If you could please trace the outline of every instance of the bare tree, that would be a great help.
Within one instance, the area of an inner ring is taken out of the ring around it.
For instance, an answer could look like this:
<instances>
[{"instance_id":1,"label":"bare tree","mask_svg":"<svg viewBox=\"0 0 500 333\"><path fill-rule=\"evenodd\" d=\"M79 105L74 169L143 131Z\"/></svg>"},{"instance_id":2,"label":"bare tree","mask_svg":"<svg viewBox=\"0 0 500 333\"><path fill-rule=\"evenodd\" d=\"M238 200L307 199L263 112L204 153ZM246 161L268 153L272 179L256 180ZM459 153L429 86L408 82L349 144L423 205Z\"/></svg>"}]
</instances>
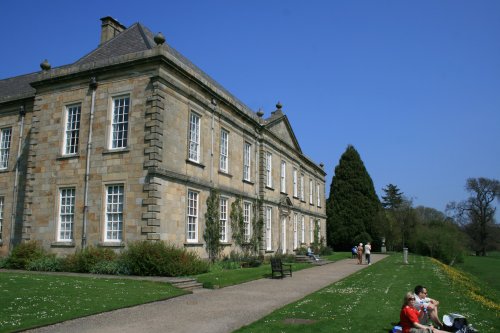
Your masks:
<instances>
[{"instance_id":1,"label":"bare tree","mask_svg":"<svg viewBox=\"0 0 500 333\"><path fill-rule=\"evenodd\" d=\"M463 225L465 230L472 240L472 244L477 255L485 256L490 236L490 229L495 225L494 217L496 209L493 204L495 199L500 199L500 181L493 179L484 178L471 178L467 179L465 188L471 195L468 199L459 203L452 202L447 206L447 210L455 212L455 217L458 222Z\"/></svg>"}]
</instances>

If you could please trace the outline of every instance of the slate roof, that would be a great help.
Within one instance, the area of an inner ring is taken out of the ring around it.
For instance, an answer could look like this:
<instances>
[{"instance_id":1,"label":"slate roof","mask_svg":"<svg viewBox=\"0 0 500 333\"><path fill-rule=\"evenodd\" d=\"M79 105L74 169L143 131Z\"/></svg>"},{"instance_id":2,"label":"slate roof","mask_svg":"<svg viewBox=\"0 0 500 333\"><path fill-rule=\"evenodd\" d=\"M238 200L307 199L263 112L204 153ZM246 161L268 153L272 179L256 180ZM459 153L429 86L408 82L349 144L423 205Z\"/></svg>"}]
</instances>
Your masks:
<instances>
[{"instance_id":1,"label":"slate roof","mask_svg":"<svg viewBox=\"0 0 500 333\"><path fill-rule=\"evenodd\" d=\"M31 87L30 82L33 82L37 78L38 73L33 73L25 75L0 80L0 102L8 100L20 99L21 98L32 97L35 93L35 89Z\"/></svg>"},{"instance_id":2,"label":"slate roof","mask_svg":"<svg viewBox=\"0 0 500 333\"><path fill-rule=\"evenodd\" d=\"M156 46L154 39L154 34L147 28L140 23L135 23L113 38L104 43L72 64L59 67L58 68L84 65L100 61L133 53L149 50ZM4 80L0 80L0 101L16 99L20 95L34 96L35 90L29 84L36 80L38 72L21 76L14 77ZM258 119L256 115L251 109L230 93L223 87L176 50L166 43L162 47L170 54L180 62L189 68L196 74L240 105L241 109L249 116L254 119Z\"/></svg>"}]
</instances>

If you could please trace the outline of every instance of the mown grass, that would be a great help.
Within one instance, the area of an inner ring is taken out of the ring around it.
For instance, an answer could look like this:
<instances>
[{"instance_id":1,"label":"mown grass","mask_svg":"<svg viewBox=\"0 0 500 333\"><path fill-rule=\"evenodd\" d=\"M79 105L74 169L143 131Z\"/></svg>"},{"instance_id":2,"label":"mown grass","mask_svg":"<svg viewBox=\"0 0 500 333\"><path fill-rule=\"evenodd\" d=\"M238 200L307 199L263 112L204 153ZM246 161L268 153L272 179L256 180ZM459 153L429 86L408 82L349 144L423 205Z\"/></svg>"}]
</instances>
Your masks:
<instances>
[{"instance_id":1,"label":"mown grass","mask_svg":"<svg viewBox=\"0 0 500 333\"><path fill-rule=\"evenodd\" d=\"M482 333L498 332L500 327L500 304L492 302L478 291L479 297L472 297L468 290L472 288L478 290L473 281L465 279L460 271L441 264L430 258L410 255L408 266L403 264L401 255L395 254L334 284L280 309L256 322L237 331L238 332L382 332L387 333L395 322L399 322L399 314L404 294L418 284L427 286L430 296L440 301L440 315L451 312L463 313L475 327ZM500 272L496 271L497 280Z\"/></svg>"},{"instance_id":2,"label":"mown grass","mask_svg":"<svg viewBox=\"0 0 500 333\"><path fill-rule=\"evenodd\" d=\"M472 278L475 279L477 284L483 284L483 288L488 290L487 292L490 298L500 304L500 280L499 276L500 268L500 252L490 252L486 257L474 256L469 256L465 257L464 263L457 265L457 268L473 276Z\"/></svg>"},{"instance_id":3,"label":"mown grass","mask_svg":"<svg viewBox=\"0 0 500 333\"><path fill-rule=\"evenodd\" d=\"M260 266L252 268L222 269L217 266L212 266L210 272L195 276L198 282L203 283L204 288L221 288L263 278L271 277L271 271L270 264L264 264ZM336 261L341 259L350 258L350 253L344 252L337 252L333 254L322 258L327 260ZM292 271L297 271L312 267L312 265L308 263L292 263Z\"/></svg>"},{"instance_id":4,"label":"mown grass","mask_svg":"<svg viewBox=\"0 0 500 333\"><path fill-rule=\"evenodd\" d=\"M27 273L13 273L1 272L0 277L0 332L11 332L61 322L67 320L140 304L171 298L187 293L166 283L132 280L58 276Z\"/></svg>"}]
</instances>

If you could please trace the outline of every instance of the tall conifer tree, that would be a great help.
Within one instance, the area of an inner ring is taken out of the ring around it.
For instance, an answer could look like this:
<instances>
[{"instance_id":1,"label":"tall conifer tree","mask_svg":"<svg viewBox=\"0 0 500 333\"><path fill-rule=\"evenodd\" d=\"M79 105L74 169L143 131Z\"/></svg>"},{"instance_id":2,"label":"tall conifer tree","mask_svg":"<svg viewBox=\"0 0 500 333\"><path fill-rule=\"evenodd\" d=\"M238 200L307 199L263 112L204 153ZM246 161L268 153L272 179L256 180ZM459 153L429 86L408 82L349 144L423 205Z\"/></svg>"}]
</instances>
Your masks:
<instances>
[{"instance_id":1,"label":"tall conifer tree","mask_svg":"<svg viewBox=\"0 0 500 333\"><path fill-rule=\"evenodd\" d=\"M377 224L381 207L380 202L376 194L372 180L367 171L361 159L359 154L353 146L349 145L344 153L335 169L335 173L332 179L329 198L326 206L327 216L328 244L338 250L348 250L358 241L378 240L377 229Z\"/></svg>"}]
</instances>

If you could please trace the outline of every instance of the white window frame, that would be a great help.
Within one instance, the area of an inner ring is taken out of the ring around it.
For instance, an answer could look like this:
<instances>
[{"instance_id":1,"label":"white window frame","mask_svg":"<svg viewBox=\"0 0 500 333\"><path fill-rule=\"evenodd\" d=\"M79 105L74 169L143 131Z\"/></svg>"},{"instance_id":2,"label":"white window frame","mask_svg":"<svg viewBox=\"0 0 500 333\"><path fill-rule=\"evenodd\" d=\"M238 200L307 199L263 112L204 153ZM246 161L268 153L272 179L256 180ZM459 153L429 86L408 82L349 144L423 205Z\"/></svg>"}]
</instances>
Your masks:
<instances>
[{"instance_id":1,"label":"white window frame","mask_svg":"<svg viewBox=\"0 0 500 333\"><path fill-rule=\"evenodd\" d=\"M296 213L294 213L293 222L293 231L294 235L293 242L293 248L296 249L298 248L298 214Z\"/></svg>"},{"instance_id":2,"label":"white window frame","mask_svg":"<svg viewBox=\"0 0 500 333\"><path fill-rule=\"evenodd\" d=\"M321 201L320 188L320 184L317 183L316 186L317 202L317 206L320 207L321 207Z\"/></svg>"},{"instance_id":3,"label":"white window frame","mask_svg":"<svg viewBox=\"0 0 500 333\"><path fill-rule=\"evenodd\" d=\"M228 156L229 152L229 132L226 130L222 129L220 133L220 160L219 167L222 172L227 173L228 173L229 169L229 160Z\"/></svg>"},{"instance_id":4,"label":"white window frame","mask_svg":"<svg viewBox=\"0 0 500 333\"><path fill-rule=\"evenodd\" d=\"M304 174L301 174L300 179L300 199L301 201L305 201L305 196L304 179Z\"/></svg>"},{"instance_id":5,"label":"white window frame","mask_svg":"<svg viewBox=\"0 0 500 333\"><path fill-rule=\"evenodd\" d=\"M228 228L227 218L228 214L228 198L224 197L220 197L220 210L219 214L220 220L220 241L226 243L228 240L227 234Z\"/></svg>"},{"instance_id":6,"label":"white window frame","mask_svg":"<svg viewBox=\"0 0 500 333\"><path fill-rule=\"evenodd\" d=\"M267 251L271 251L272 249L272 207L268 206L266 206L266 249Z\"/></svg>"},{"instance_id":7,"label":"white window frame","mask_svg":"<svg viewBox=\"0 0 500 333\"><path fill-rule=\"evenodd\" d=\"M187 199L187 208L186 231L186 241L189 243L198 243L198 216L199 192L194 191L192 190L188 190Z\"/></svg>"},{"instance_id":8,"label":"white window frame","mask_svg":"<svg viewBox=\"0 0 500 333\"><path fill-rule=\"evenodd\" d=\"M123 149L127 148L128 144L129 124L130 119L131 103L130 95L124 95L116 96L112 98L112 106L111 123L109 149L112 150Z\"/></svg>"},{"instance_id":9,"label":"white window frame","mask_svg":"<svg viewBox=\"0 0 500 333\"><path fill-rule=\"evenodd\" d=\"M251 149L252 145L250 143L246 142L244 144L243 169L243 179L246 181L251 181L251 171L250 173L251 167Z\"/></svg>"},{"instance_id":10,"label":"white window frame","mask_svg":"<svg viewBox=\"0 0 500 333\"><path fill-rule=\"evenodd\" d=\"M304 244L305 242L305 216L303 215L301 215L301 243Z\"/></svg>"},{"instance_id":11,"label":"white window frame","mask_svg":"<svg viewBox=\"0 0 500 333\"><path fill-rule=\"evenodd\" d=\"M246 243L250 242L251 232L251 220L252 204L249 202L244 201L243 204L243 227L244 233L243 238Z\"/></svg>"},{"instance_id":12,"label":"white window frame","mask_svg":"<svg viewBox=\"0 0 500 333\"><path fill-rule=\"evenodd\" d=\"M313 197L314 192L313 185L313 181L311 178L309 181L309 202L312 206L314 203L313 199L314 195Z\"/></svg>"},{"instance_id":13,"label":"white window frame","mask_svg":"<svg viewBox=\"0 0 500 333\"><path fill-rule=\"evenodd\" d=\"M282 193L286 193L286 161L281 161L281 165L280 180L280 190Z\"/></svg>"},{"instance_id":14,"label":"white window frame","mask_svg":"<svg viewBox=\"0 0 500 333\"><path fill-rule=\"evenodd\" d=\"M106 209L105 216L105 229L104 236L106 242L119 242L123 241L123 232L125 201L125 191L124 184L111 184L106 186L106 201L105 205Z\"/></svg>"},{"instance_id":15,"label":"white window frame","mask_svg":"<svg viewBox=\"0 0 500 333\"><path fill-rule=\"evenodd\" d=\"M314 221L312 217L310 217L310 236L309 234L310 239L309 243L313 243L314 241Z\"/></svg>"},{"instance_id":16,"label":"white window frame","mask_svg":"<svg viewBox=\"0 0 500 333\"><path fill-rule=\"evenodd\" d=\"M295 167L293 170L293 197L298 198L298 175L297 170Z\"/></svg>"},{"instance_id":17,"label":"white window frame","mask_svg":"<svg viewBox=\"0 0 500 333\"><path fill-rule=\"evenodd\" d=\"M200 147L200 143L201 139L200 135L200 131L201 116L195 112L191 112L189 120L189 136L188 141L189 139L188 150L188 159L193 162L200 163L200 158L201 154Z\"/></svg>"},{"instance_id":18,"label":"white window frame","mask_svg":"<svg viewBox=\"0 0 500 333\"><path fill-rule=\"evenodd\" d=\"M63 145L63 155L74 155L78 154L79 150L79 136L80 132L81 110L81 104L73 104L65 106L65 125Z\"/></svg>"},{"instance_id":19,"label":"white window frame","mask_svg":"<svg viewBox=\"0 0 500 333\"><path fill-rule=\"evenodd\" d=\"M272 153L268 152L266 152L266 186L270 188L272 188L273 184L272 179Z\"/></svg>"},{"instance_id":20,"label":"white window frame","mask_svg":"<svg viewBox=\"0 0 500 333\"><path fill-rule=\"evenodd\" d=\"M0 131L0 170L4 170L8 168L8 164L9 160L11 143L12 139L12 130L11 126L6 128L2 128Z\"/></svg>"},{"instance_id":21,"label":"white window frame","mask_svg":"<svg viewBox=\"0 0 500 333\"><path fill-rule=\"evenodd\" d=\"M0 241L4 240L3 239L3 223L4 219L3 217L4 211L4 197L2 196L0 196Z\"/></svg>"},{"instance_id":22,"label":"white window frame","mask_svg":"<svg viewBox=\"0 0 500 333\"><path fill-rule=\"evenodd\" d=\"M72 241L74 238L75 207L76 193L76 189L73 187L66 188L59 188L59 207L58 226L58 230L57 241Z\"/></svg>"}]
</instances>

